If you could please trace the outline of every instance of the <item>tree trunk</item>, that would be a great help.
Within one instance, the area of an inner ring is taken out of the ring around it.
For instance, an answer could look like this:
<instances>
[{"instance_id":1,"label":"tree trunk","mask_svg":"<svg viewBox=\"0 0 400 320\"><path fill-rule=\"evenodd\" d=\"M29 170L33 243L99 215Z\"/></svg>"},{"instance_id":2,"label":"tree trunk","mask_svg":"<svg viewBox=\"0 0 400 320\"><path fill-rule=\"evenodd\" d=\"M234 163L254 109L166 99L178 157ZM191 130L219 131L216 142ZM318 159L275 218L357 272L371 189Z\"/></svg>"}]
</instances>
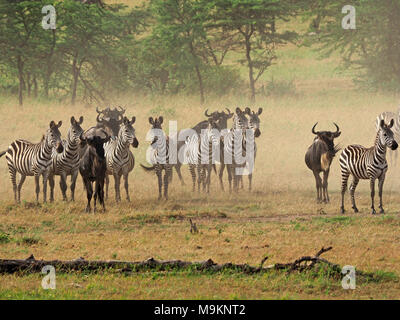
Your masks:
<instances>
[{"instance_id":1,"label":"tree trunk","mask_svg":"<svg viewBox=\"0 0 400 320\"><path fill-rule=\"evenodd\" d=\"M33 76L33 85L34 97L37 98L38 94L38 87L35 73Z\"/></svg>"},{"instance_id":2,"label":"tree trunk","mask_svg":"<svg viewBox=\"0 0 400 320\"><path fill-rule=\"evenodd\" d=\"M256 92L255 91L255 81L254 76L253 65L251 57L251 49L250 36L246 36L245 38L246 50L246 58L248 63L249 73L249 81L251 94L250 98L252 103L256 102L255 101Z\"/></svg>"},{"instance_id":3,"label":"tree trunk","mask_svg":"<svg viewBox=\"0 0 400 320\"><path fill-rule=\"evenodd\" d=\"M18 88L19 105L22 106L23 104L23 90L24 86L23 71L23 66L24 64L21 58L21 56L18 56L17 59L18 76L19 80L19 90Z\"/></svg>"},{"instance_id":4,"label":"tree trunk","mask_svg":"<svg viewBox=\"0 0 400 320\"><path fill-rule=\"evenodd\" d=\"M71 92L72 90L71 100L71 104L74 105L76 101L76 96L77 86L78 82L79 70L77 66L77 58L75 57L73 61L72 68L72 70L73 78Z\"/></svg>"},{"instance_id":5,"label":"tree trunk","mask_svg":"<svg viewBox=\"0 0 400 320\"><path fill-rule=\"evenodd\" d=\"M49 95L49 84L51 76L53 72L53 65L54 63L52 58L53 58L55 46L56 46L56 31L54 28L52 31L52 45L50 51L48 55L47 64L47 69L45 74L44 83L44 94L47 99Z\"/></svg>"}]
</instances>

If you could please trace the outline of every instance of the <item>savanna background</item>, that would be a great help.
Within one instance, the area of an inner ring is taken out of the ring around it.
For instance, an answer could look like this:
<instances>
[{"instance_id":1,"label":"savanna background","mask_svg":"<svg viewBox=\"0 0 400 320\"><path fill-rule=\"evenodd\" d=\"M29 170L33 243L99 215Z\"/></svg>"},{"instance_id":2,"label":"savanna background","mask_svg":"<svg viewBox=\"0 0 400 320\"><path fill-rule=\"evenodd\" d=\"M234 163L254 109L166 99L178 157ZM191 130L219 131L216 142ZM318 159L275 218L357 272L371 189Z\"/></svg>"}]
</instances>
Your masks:
<instances>
[{"instance_id":1,"label":"savanna background","mask_svg":"<svg viewBox=\"0 0 400 320\"><path fill-rule=\"evenodd\" d=\"M23 186L21 204L15 206L5 158L0 159L0 259L23 259L32 254L38 259L137 260L148 259L200 261L210 258L219 263L229 262L256 265L267 255L267 264L292 261L300 256L314 254L323 246L334 246L324 257L333 262L377 273L376 281L357 279L357 290L342 290L340 280L320 270L298 273L272 272L260 275L247 275L233 272L211 273L190 271L150 272L126 275L115 272L57 274L57 290L42 290L40 274L0 275L0 298L5 299L102 299L106 298L163 299L397 299L400 293L398 278L400 272L399 225L400 196L399 167L390 159L393 154L388 150L389 168L384 188L385 215L370 216L369 183L359 183L356 195L360 214L352 214L348 192L346 196L347 213L340 216L340 174L338 157L333 160L329 181L330 204L316 204L315 179L304 163L304 154L314 138L310 130L317 121L319 130L334 130L333 121L338 124L342 133L337 142L343 147L349 144L372 146L376 135L375 118L383 111L397 112L400 65L398 28L400 7L397 1L323 1L214 0L93 1L89 4L72 1L1 1L0 5L0 110L1 114L0 149L4 151L16 137L38 142L52 120L64 122L60 130L66 136L71 116L84 116L83 128L95 125L96 108L123 106L128 117L137 116L135 126L140 148L132 149L137 163L129 178L131 202L124 201L115 204L112 177L106 213L84 214L86 195L78 176L76 202L62 202L57 179L55 203L35 204L33 178L28 178ZM246 106L263 109L252 193L247 192L247 176L244 180L245 187L236 195L221 191L213 174L210 194L191 192L191 180L187 167L182 168L186 186L181 186L175 173L167 201L157 201L157 178L141 169L149 142L144 139L150 127L147 117L163 115L165 120L177 120L179 129L192 127L203 119L206 107L211 111ZM41 8L46 4L53 4L57 12L57 30L43 30ZM347 4L356 6L356 30L342 30L342 7ZM196 222L200 232L191 235L189 218Z\"/></svg>"}]
</instances>

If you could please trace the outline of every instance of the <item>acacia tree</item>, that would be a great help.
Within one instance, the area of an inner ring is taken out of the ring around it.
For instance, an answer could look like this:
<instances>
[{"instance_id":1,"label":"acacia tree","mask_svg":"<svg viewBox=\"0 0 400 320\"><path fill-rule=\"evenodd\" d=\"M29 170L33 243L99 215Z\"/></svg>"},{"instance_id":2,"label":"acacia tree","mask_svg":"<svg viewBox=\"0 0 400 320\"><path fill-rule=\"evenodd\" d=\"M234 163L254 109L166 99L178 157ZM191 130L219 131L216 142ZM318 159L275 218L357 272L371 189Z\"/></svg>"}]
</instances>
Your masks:
<instances>
[{"instance_id":1,"label":"acacia tree","mask_svg":"<svg viewBox=\"0 0 400 320\"><path fill-rule=\"evenodd\" d=\"M35 39L41 28L39 23L42 18L41 11L42 5L41 1L29 1L11 2L3 0L0 3L0 63L7 65L9 69L16 73L18 80L18 99L21 106L23 105L23 91L27 85L24 73L26 67L35 55L34 49L34 45L37 39Z\"/></svg>"},{"instance_id":2,"label":"acacia tree","mask_svg":"<svg viewBox=\"0 0 400 320\"><path fill-rule=\"evenodd\" d=\"M295 39L296 33L289 31L277 32L277 21L287 21L295 12L294 8L289 1L263 0L214 0L214 9L213 13L215 26L227 32L234 32L236 35L236 48L245 55L239 62L247 65L251 100L255 102L256 92L256 83L268 68L276 59L276 49L277 47Z\"/></svg>"}]
</instances>

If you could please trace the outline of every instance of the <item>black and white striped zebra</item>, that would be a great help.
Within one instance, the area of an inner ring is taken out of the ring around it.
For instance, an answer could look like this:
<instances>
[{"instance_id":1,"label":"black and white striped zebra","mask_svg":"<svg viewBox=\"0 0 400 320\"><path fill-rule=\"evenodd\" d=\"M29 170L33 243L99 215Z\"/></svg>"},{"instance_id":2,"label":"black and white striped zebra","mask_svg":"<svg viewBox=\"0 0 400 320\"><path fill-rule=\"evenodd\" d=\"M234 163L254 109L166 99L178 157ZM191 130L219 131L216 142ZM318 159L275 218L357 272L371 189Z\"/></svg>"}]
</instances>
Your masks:
<instances>
[{"instance_id":1,"label":"black and white striped zebra","mask_svg":"<svg viewBox=\"0 0 400 320\"><path fill-rule=\"evenodd\" d=\"M232 128L223 136L223 141L221 149L223 150L222 155L222 160L227 169L229 186L229 192L233 191L232 190L232 178L233 180L233 188L235 192L238 191L239 176L237 171L242 170L246 165L246 161L241 161L246 155L246 131L249 125L248 120L245 113L240 108L236 108L233 120ZM223 167L221 166L220 170L223 170Z\"/></svg>"},{"instance_id":2,"label":"black and white striped zebra","mask_svg":"<svg viewBox=\"0 0 400 320\"><path fill-rule=\"evenodd\" d=\"M353 175L353 181L350 187L350 192L353 211L358 212L355 201L354 194L360 179L367 179L370 181L371 197L371 203L372 214L376 213L374 206L375 186L375 180L378 179L380 203L379 205L380 213L384 213L382 201L383 186L388 166L386 159L386 153L387 147L393 150L397 149L398 145L394 138L393 133L391 129L394 124L393 118L387 126L383 120L381 120L378 132L376 136L374 147L366 148L359 145L350 145L343 150L340 157L340 163L342 179L342 196L341 213L345 213L344 204L344 195L347 188L348 176Z\"/></svg>"},{"instance_id":3,"label":"black and white striped zebra","mask_svg":"<svg viewBox=\"0 0 400 320\"><path fill-rule=\"evenodd\" d=\"M79 151L81 142L80 138L83 131L81 125L83 122L83 117L81 116L78 121L72 116L70 121L71 125L68 131L66 141L63 142L64 149L62 153L57 153L54 149L52 156L52 164L49 169L49 173L50 201L54 201L54 175L60 175L60 187L64 201L67 201L66 189L67 191L67 176L71 175L71 201L74 201L74 197L76 182L79 171L79 166L80 158Z\"/></svg>"},{"instance_id":4,"label":"black and white striped zebra","mask_svg":"<svg viewBox=\"0 0 400 320\"><path fill-rule=\"evenodd\" d=\"M40 142L36 144L20 139L12 142L8 149L0 154L0 157L6 154L7 162L14 193L14 198L16 203L20 203L20 192L23 184L27 176L35 176L36 196L36 200L38 203L40 190L39 181L40 176L43 176L43 201L46 202L47 192L47 183L49 168L51 164L52 151L54 147L60 154L63 150L63 148L59 128L62 124L62 120L57 124L53 121L51 121L48 129ZM16 177L17 171L21 176L18 187L16 181Z\"/></svg>"},{"instance_id":5,"label":"black and white striped zebra","mask_svg":"<svg viewBox=\"0 0 400 320\"><path fill-rule=\"evenodd\" d=\"M377 133L380 127L380 121L384 119L385 123L389 123L392 119L394 120L394 124L392 129L391 129L394 135L395 140L399 143L400 139L400 106L397 112L398 113L392 112L384 112L377 116L376 121L376 129ZM396 165L398 157L398 150L389 153L390 159L392 164Z\"/></svg>"},{"instance_id":6,"label":"black and white striped zebra","mask_svg":"<svg viewBox=\"0 0 400 320\"><path fill-rule=\"evenodd\" d=\"M152 167L147 167L141 164L142 168L147 171L155 171L158 179L159 201L162 197L162 187L164 184L164 196L167 201L168 197L168 186L172 172L172 164L169 163L169 138L162 130L163 117L161 115L160 117L153 119L153 117L149 117L149 122L152 126L150 133L151 141L151 145L147 155L148 160L152 165ZM163 180L162 173L163 169L165 173Z\"/></svg>"},{"instance_id":7,"label":"black and white striped zebra","mask_svg":"<svg viewBox=\"0 0 400 320\"><path fill-rule=\"evenodd\" d=\"M201 183L203 183L203 191L207 190L208 194L210 190L211 178L211 172L213 165L215 166L215 162L221 160L219 159L220 143L220 129L216 120L209 117L208 122L208 127L205 129L201 129L200 135L194 134L186 138L185 155L185 161L189 166L189 170L191 174L192 178L193 191L195 191L196 181L196 168L197 170L197 175L198 191L200 192Z\"/></svg>"},{"instance_id":8,"label":"black and white striped zebra","mask_svg":"<svg viewBox=\"0 0 400 320\"><path fill-rule=\"evenodd\" d=\"M106 185L106 198L108 198L108 190L109 180L108 175L113 175L115 184L115 197L117 202L121 201L120 192L120 182L122 175L124 179L124 185L126 193L126 199L130 202L128 177L130 172L133 170L135 162L134 156L129 149L130 144L135 148L137 148L139 144L135 134L135 130L132 125L135 123L136 118L134 117L130 120L126 117L124 117L117 137L111 140L106 144L104 146L106 157L107 166Z\"/></svg>"}]
</instances>

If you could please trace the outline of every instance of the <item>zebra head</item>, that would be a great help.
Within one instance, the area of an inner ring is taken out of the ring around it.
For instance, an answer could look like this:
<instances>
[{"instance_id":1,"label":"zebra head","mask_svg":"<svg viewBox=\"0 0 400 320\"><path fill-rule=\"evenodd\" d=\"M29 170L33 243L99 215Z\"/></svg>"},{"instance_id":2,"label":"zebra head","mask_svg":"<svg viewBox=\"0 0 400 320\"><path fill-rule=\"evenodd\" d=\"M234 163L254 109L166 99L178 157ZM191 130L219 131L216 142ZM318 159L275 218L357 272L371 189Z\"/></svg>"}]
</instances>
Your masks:
<instances>
[{"instance_id":1,"label":"zebra head","mask_svg":"<svg viewBox=\"0 0 400 320\"><path fill-rule=\"evenodd\" d=\"M63 152L63 146L61 138L61 134L59 130L62 124L62 120L57 124L53 121L51 121L49 127L49 128L46 133L46 137L45 137L47 144L53 148L59 153Z\"/></svg>"},{"instance_id":2,"label":"zebra head","mask_svg":"<svg viewBox=\"0 0 400 320\"><path fill-rule=\"evenodd\" d=\"M133 116L131 120L130 120L126 117L123 118L123 121L121 126L119 132L118 136L121 141L131 144L134 148L137 148L139 144L135 134L135 130L132 125L135 123L136 117Z\"/></svg>"},{"instance_id":3,"label":"zebra head","mask_svg":"<svg viewBox=\"0 0 400 320\"><path fill-rule=\"evenodd\" d=\"M161 116L159 117L157 119L157 117L153 119L153 117L149 117L149 122L152 126L152 128L151 129L156 132L159 130L162 130L163 117ZM158 135L154 135L154 137L152 140L151 145L153 145L157 142L158 138Z\"/></svg>"},{"instance_id":4,"label":"zebra head","mask_svg":"<svg viewBox=\"0 0 400 320\"><path fill-rule=\"evenodd\" d=\"M236 107L235 113L233 119L233 129L240 129L245 130L248 128L249 124L248 119L246 116L246 112L242 111L239 107L237 109Z\"/></svg>"},{"instance_id":5,"label":"zebra head","mask_svg":"<svg viewBox=\"0 0 400 320\"><path fill-rule=\"evenodd\" d=\"M380 129L378 133L381 144L388 147L393 150L397 150L398 144L394 138L394 135L391 129L393 127L394 123L394 119L391 119L390 124L386 125L384 120L382 119L380 122Z\"/></svg>"},{"instance_id":6,"label":"zebra head","mask_svg":"<svg viewBox=\"0 0 400 320\"><path fill-rule=\"evenodd\" d=\"M259 128L260 126L260 120L259 116L262 112L263 108L259 108L256 114L255 112L250 110L250 108L246 108L245 112L249 117L249 129L253 130L254 136L255 137L259 137L261 134L261 132Z\"/></svg>"},{"instance_id":7,"label":"zebra head","mask_svg":"<svg viewBox=\"0 0 400 320\"><path fill-rule=\"evenodd\" d=\"M72 116L70 122L71 122L71 126L69 130L68 134L70 141L72 141L78 144L81 142L81 141L80 137L83 131L82 127L81 129L81 125L83 122L83 116L80 117L78 122L73 115Z\"/></svg>"}]
</instances>

